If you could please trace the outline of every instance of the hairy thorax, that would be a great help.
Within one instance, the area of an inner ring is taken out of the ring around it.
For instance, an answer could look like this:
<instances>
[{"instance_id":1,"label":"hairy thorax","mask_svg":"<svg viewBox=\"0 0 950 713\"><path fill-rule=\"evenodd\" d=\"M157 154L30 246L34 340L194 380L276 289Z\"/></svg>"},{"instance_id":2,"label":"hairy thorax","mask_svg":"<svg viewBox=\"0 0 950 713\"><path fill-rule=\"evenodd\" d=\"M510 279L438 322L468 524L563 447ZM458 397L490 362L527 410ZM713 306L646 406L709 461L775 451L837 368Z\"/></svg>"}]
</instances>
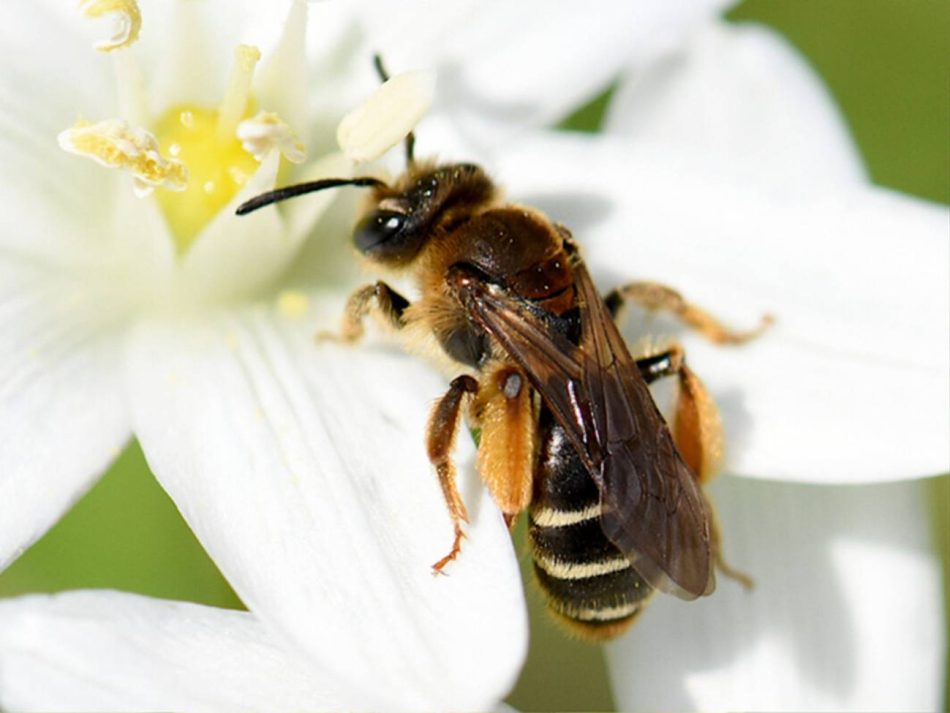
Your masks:
<instances>
[{"instance_id":1,"label":"hairy thorax","mask_svg":"<svg viewBox=\"0 0 950 713\"><path fill-rule=\"evenodd\" d=\"M432 332L442 349L454 361L477 369L492 357L495 348L484 331L470 321L446 286L445 276L452 265L464 264L483 273L486 279L535 304L538 308L555 315L560 315L575 306L569 258L564 249L563 238L547 218L535 210L514 205L486 209L431 240L418 260L421 298L411 306L406 315L407 322L424 322Z\"/></svg>"}]
</instances>

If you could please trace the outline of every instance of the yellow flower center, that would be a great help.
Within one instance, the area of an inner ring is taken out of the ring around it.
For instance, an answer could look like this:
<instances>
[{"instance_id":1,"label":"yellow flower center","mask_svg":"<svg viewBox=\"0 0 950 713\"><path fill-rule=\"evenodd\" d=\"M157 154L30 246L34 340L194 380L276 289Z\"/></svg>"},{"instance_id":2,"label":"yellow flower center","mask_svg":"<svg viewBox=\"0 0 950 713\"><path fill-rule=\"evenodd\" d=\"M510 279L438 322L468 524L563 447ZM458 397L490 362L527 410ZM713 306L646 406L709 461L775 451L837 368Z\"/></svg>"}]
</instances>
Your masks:
<instances>
[{"instance_id":1,"label":"yellow flower center","mask_svg":"<svg viewBox=\"0 0 950 713\"><path fill-rule=\"evenodd\" d=\"M169 110L153 128L162 153L182 162L188 167L188 179L184 190L179 192L157 191L155 195L170 227L179 254L184 254L202 229L231 200L257 169L259 164L243 147L233 130L228 133L219 130L221 112L184 104Z\"/></svg>"},{"instance_id":2,"label":"yellow flower center","mask_svg":"<svg viewBox=\"0 0 950 713\"><path fill-rule=\"evenodd\" d=\"M304 148L290 129L273 113L261 112L249 119L255 108L250 89L255 67L260 58L259 49L249 45L239 45L235 51L235 60L228 86L221 104L214 111L195 105L183 105L172 108L159 119L154 128L160 151L188 167L187 183L179 193L163 191L156 194L174 238L179 255L184 254L204 227L228 204L256 171L261 160L273 149L279 150L292 161L299 162L304 158Z\"/></svg>"},{"instance_id":3,"label":"yellow flower center","mask_svg":"<svg viewBox=\"0 0 950 713\"><path fill-rule=\"evenodd\" d=\"M235 60L225 95L216 110L193 104L184 104L168 109L150 129L131 125L123 119L107 119L94 123L81 119L58 136L60 146L67 151L88 157L106 166L125 170L132 174L134 191L140 196L150 195L155 187L165 189L154 194L165 216L179 256L185 254L205 226L224 209L257 170L260 162L273 150L278 150L288 161L299 163L305 158L305 148L291 128L274 112L261 111L250 117L255 108L250 86L261 51L250 45L239 45L235 51ZM87 0L88 12L116 12L131 21L133 40L139 26L137 8L133 0Z\"/></svg>"}]
</instances>

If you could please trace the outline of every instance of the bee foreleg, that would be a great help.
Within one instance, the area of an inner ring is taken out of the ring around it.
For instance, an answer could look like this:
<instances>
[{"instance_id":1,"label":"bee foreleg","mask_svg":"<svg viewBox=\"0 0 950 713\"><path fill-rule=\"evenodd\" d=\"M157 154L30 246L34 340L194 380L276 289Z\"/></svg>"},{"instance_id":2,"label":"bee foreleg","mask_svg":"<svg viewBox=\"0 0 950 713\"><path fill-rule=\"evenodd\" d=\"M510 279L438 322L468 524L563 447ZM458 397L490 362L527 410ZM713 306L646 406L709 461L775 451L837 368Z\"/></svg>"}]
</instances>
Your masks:
<instances>
[{"instance_id":1,"label":"bee foreleg","mask_svg":"<svg viewBox=\"0 0 950 713\"><path fill-rule=\"evenodd\" d=\"M759 326L749 330L734 330L725 326L723 322L706 310L689 302L677 291L667 286L652 282L634 282L612 290L604 299L612 315L617 316L625 302L630 301L648 311L665 311L671 313L686 325L699 332L712 342L718 344L742 344L758 336L773 323L774 319L771 315L764 315L761 319Z\"/></svg>"},{"instance_id":2,"label":"bee foreleg","mask_svg":"<svg viewBox=\"0 0 950 713\"><path fill-rule=\"evenodd\" d=\"M495 502L501 510L508 525L512 524L516 516L528 506L531 500L533 470L537 446L537 425L531 390L525 376L516 368L507 363L483 376L472 410L480 428L478 455L478 469Z\"/></svg>"},{"instance_id":3,"label":"bee foreleg","mask_svg":"<svg viewBox=\"0 0 950 713\"><path fill-rule=\"evenodd\" d=\"M673 436L680 454L701 483L706 483L714 476L721 462L723 450L722 427L717 407L702 382L686 364L683 349L679 344L675 344L664 351L638 359L636 363L641 374L648 384L659 378L675 375L679 383L673 422Z\"/></svg>"},{"instance_id":4,"label":"bee foreleg","mask_svg":"<svg viewBox=\"0 0 950 713\"><path fill-rule=\"evenodd\" d=\"M453 523L454 539L450 552L433 565L433 570L438 573L459 554L464 533L462 523L468 523L468 514L456 484L456 471L451 455L461 419L463 399L467 395L472 395L478 392L478 383L472 376L462 375L453 380L448 391L435 405L431 414L427 431L427 449L430 462L435 466L442 491Z\"/></svg>"},{"instance_id":5,"label":"bee foreleg","mask_svg":"<svg viewBox=\"0 0 950 713\"><path fill-rule=\"evenodd\" d=\"M350 343L358 341L365 332L363 320L375 306L375 312L382 317L386 324L397 330L404 326L403 315L410 304L408 300L381 280L376 283L359 288L348 298L344 312L340 333L322 332L317 335L318 340L330 339Z\"/></svg>"}]
</instances>

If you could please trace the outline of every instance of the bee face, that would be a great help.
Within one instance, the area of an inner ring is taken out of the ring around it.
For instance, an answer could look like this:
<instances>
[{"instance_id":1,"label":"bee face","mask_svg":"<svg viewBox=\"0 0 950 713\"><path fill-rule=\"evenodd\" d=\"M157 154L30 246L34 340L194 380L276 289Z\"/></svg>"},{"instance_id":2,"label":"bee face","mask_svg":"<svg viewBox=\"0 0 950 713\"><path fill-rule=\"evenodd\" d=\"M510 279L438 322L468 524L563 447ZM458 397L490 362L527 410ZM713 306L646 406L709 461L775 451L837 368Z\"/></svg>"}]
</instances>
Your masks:
<instances>
[{"instance_id":1,"label":"bee face","mask_svg":"<svg viewBox=\"0 0 950 713\"><path fill-rule=\"evenodd\" d=\"M393 186L377 187L372 207L356 225L353 236L355 246L362 254L383 266L396 267L410 263L427 241L450 229L463 209L469 215L471 205L483 203L493 195L494 187L479 166L472 164L453 164L436 167L428 166L411 170Z\"/></svg>"}]
</instances>

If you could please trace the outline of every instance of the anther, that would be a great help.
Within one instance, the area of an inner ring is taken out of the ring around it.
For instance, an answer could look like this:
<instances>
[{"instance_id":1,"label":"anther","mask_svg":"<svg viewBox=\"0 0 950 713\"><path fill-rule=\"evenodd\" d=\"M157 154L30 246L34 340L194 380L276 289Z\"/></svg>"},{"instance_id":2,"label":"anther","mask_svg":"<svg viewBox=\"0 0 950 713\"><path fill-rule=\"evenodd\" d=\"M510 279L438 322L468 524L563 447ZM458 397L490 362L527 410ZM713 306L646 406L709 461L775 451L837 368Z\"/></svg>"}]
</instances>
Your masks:
<instances>
[{"instance_id":1,"label":"anther","mask_svg":"<svg viewBox=\"0 0 950 713\"><path fill-rule=\"evenodd\" d=\"M129 46L137 40L141 27L141 16L139 8L135 0L81 0L80 9L84 15L90 18L98 18L111 14L116 16L116 29L112 36L109 40L97 43L94 48L100 51L107 52Z\"/></svg>"},{"instance_id":2,"label":"anther","mask_svg":"<svg viewBox=\"0 0 950 713\"><path fill-rule=\"evenodd\" d=\"M304 145L290 127L274 113L261 111L253 117L242 121L238 124L236 134L244 149L260 162L272 150L276 148L289 161L293 163L301 163L305 158L306 154Z\"/></svg>"},{"instance_id":3,"label":"anther","mask_svg":"<svg viewBox=\"0 0 950 713\"><path fill-rule=\"evenodd\" d=\"M93 123L80 119L73 126L58 135L59 146L68 152L88 157L105 166L128 170L133 176L133 187L138 196L148 195L155 187L159 186L175 191L181 191L186 188L188 177L187 167L178 159L162 157L156 137L142 127L133 127L123 120L109 119Z\"/></svg>"},{"instance_id":4,"label":"anther","mask_svg":"<svg viewBox=\"0 0 950 713\"><path fill-rule=\"evenodd\" d=\"M337 137L341 150L353 161L362 162L376 159L409 134L431 105L435 83L434 73L426 71L417 71L397 75L384 83L360 106L345 116L338 126Z\"/></svg>"}]
</instances>

